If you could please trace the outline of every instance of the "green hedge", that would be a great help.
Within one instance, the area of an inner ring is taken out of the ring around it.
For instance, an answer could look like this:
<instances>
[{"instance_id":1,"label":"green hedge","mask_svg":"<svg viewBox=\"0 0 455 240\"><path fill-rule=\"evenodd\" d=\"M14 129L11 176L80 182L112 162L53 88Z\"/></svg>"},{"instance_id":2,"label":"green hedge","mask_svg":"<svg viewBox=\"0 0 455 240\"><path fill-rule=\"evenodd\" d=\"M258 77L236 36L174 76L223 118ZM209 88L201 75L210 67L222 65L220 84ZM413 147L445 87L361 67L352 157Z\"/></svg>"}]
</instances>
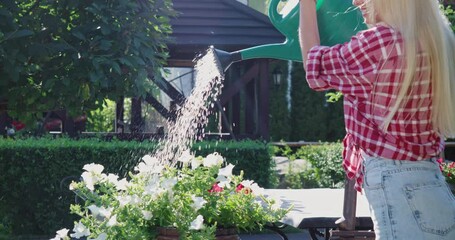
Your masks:
<instances>
[{"instance_id":1,"label":"green hedge","mask_svg":"<svg viewBox=\"0 0 455 240\"><path fill-rule=\"evenodd\" d=\"M62 138L53 139L0 140L0 238L6 234L21 235L27 234L44 235L54 235L55 231L63 227L72 228L75 217L69 214L69 205L74 202L75 195L68 189L69 180L61 185L64 178L70 176L80 177L83 165L92 162L102 164L105 168L105 172L114 173L124 176L135 167L142 156L153 151L156 147L156 143L150 142L128 142L116 141L104 142L92 139L86 139L78 141ZM269 186L269 178L271 171L271 155L267 144L258 142L246 141L242 142L214 142L198 143L194 149L197 155L203 155L216 151L220 152L231 163L236 164L237 171L243 169L245 173L245 178L253 179L263 186Z\"/></svg>"},{"instance_id":2,"label":"green hedge","mask_svg":"<svg viewBox=\"0 0 455 240\"><path fill-rule=\"evenodd\" d=\"M340 188L344 186L345 173L342 167L342 143L323 143L320 145L310 145L302 146L294 150L288 147L280 148L274 150L279 154L286 156L291 159L289 171L285 176L284 180L281 184L283 188ZM307 161L308 167L303 171L294 171L292 160L296 159L302 159Z\"/></svg>"}]
</instances>

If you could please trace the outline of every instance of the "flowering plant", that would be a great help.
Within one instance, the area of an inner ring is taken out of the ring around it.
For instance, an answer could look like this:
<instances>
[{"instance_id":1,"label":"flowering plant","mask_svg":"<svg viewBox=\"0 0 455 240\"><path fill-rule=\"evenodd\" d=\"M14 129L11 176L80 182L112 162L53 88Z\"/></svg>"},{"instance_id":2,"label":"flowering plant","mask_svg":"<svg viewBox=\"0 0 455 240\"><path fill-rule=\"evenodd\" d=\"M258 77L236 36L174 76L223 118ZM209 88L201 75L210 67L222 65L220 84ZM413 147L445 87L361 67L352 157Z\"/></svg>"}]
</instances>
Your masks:
<instances>
[{"instance_id":1,"label":"flowering plant","mask_svg":"<svg viewBox=\"0 0 455 240\"><path fill-rule=\"evenodd\" d=\"M438 159L440 169L445 177L447 182L451 184L455 184L455 162L444 162L442 158Z\"/></svg>"},{"instance_id":2,"label":"flowering plant","mask_svg":"<svg viewBox=\"0 0 455 240\"><path fill-rule=\"evenodd\" d=\"M96 164L84 165L81 182L72 182L69 188L85 201L81 204L75 204L71 206L71 212L78 215L82 218L76 223L70 236L77 239L84 237L95 240L114 239L156 239L158 227L173 227L178 231L181 239L215 239L215 230L221 227L247 230L260 229L267 223L276 222L283 218L289 209L281 209L279 200L272 199L263 195L263 190L255 182L248 180L243 180L243 172L238 175L231 174L235 165L225 163L223 157L216 152L205 157L195 157L187 151L178 159L177 167L173 167L161 164L157 159L148 155L144 156L135 169L136 173L130 173L130 179L119 179L116 175L103 173L103 166ZM69 239L69 229L58 230L55 239Z\"/></svg>"}]
</instances>

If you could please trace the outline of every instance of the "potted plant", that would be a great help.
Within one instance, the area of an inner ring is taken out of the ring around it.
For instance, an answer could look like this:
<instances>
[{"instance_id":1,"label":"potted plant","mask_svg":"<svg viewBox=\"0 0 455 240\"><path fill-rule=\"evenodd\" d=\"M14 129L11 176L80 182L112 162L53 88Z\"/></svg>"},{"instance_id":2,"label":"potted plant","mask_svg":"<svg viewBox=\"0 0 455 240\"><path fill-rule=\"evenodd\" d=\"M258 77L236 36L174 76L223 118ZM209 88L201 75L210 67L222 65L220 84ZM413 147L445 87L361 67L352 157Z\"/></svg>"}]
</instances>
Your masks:
<instances>
[{"instance_id":1,"label":"potted plant","mask_svg":"<svg viewBox=\"0 0 455 240\"><path fill-rule=\"evenodd\" d=\"M103 166L96 164L90 164L83 166L82 181L71 183L70 188L84 201L71 206L71 212L81 217L72 230L64 229L57 231L56 239L80 238L101 240L108 239L199 239L203 240L214 239L238 239L236 231L241 230L249 231L262 228L265 224L277 222L285 216L289 209L282 209L279 200L269 198L263 195L263 189L252 181L243 179L243 172L238 175L231 174L235 165L225 163L224 158L216 152L205 157L195 157L187 151L179 158L176 166L163 165L156 158L146 155L135 169L135 173L130 173L129 179L119 179L116 175L103 173Z\"/></svg>"},{"instance_id":2,"label":"potted plant","mask_svg":"<svg viewBox=\"0 0 455 240\"><path fill-rule=\"evenodd\" d=\"M455 193L455 162L444 162L442 158L441 158L438 160L440 169L441 169L442 173L445 177L446 181L450 187L453 193Z\"/></svg>"}]
</instances>

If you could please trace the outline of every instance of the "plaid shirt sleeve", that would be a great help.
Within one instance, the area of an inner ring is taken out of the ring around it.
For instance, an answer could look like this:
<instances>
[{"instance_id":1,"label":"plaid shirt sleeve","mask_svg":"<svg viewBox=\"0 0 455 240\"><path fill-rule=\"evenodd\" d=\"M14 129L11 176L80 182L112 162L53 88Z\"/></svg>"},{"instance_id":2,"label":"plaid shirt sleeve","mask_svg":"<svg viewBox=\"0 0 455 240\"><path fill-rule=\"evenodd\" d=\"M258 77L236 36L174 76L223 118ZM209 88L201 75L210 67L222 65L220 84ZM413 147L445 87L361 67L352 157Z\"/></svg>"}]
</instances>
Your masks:
<instances>
[{"instance_id":1,"label":"plaid shirt sleeve","mask_svg":"<svg viewBox=\"0 0 455 240\"><path fill-rule=\"evenodd\" d=\"M344 44L339 44L331 47L323 46L316 46L310 49L306 66L306 76L309 86L313 89L319 91L330 89L335 89L347 95L366 98L368 93L371 91L373 82L378 68L379 61L387 51L387 48L394 39L389 29L375 27L359 33L348 42Z\"/></svg>"}]
</instances>

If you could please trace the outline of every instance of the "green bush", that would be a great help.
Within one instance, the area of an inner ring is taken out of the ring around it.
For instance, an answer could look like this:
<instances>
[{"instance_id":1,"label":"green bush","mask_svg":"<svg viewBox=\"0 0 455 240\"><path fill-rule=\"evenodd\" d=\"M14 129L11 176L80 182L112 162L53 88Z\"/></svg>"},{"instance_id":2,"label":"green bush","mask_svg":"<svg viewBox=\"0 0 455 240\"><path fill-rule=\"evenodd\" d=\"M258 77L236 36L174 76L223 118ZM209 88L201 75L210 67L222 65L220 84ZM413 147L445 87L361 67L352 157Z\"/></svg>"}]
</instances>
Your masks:
<instances>
[{"instance_id":1,"label":"green bush","mask_svg":"<svg viewBox=\"0 0 455 240\"><path fill-rule=\"evenodd\" d=\"M28 234L41 235L53 235L55 231L63 227L71 228L76 216L69 215L69 205L75 201L75 195L67 188L71 180L61 181L71 175L78 179L82 172L82 167L88 163L97 163L105 166L105 172L115 173L124 178L130 170L131 172L143 155L152 152L156 149L156 142L134 142L114 141L104 142L96 139L72 140L64 138L58 139L48 139L0 140L0 168L2 172L0 176L0 238L7 234L20 235ZM271 169L271 156L267 145L263 143L248 141L242 142L217 142L199 143L195 146L196 154L201 155L211 152L216 151L226 157L227 161L237 165L236 170L244 169L245 178L254 180L263 186L268 186Z\"/></svg>"},{"instance_id":2,"label":"green bush","mask_svg":"<svg viewBox=\"0 0 455 240\"><path fill-rule=\"evenodd\" d=\"M290 160L289 172L284 176L284 188L340 188L344 186L345 173L342 167L342 144L338 143L325 143L320 145L309 145L303 146L294 151L293 151L288 147L281 148L278 152L282 153L282 155L287 156ZM304 171L298 172L293 169L293 161L296 159L301 159L306 160L309 166Z\"/></svg>"}]
</instances>

